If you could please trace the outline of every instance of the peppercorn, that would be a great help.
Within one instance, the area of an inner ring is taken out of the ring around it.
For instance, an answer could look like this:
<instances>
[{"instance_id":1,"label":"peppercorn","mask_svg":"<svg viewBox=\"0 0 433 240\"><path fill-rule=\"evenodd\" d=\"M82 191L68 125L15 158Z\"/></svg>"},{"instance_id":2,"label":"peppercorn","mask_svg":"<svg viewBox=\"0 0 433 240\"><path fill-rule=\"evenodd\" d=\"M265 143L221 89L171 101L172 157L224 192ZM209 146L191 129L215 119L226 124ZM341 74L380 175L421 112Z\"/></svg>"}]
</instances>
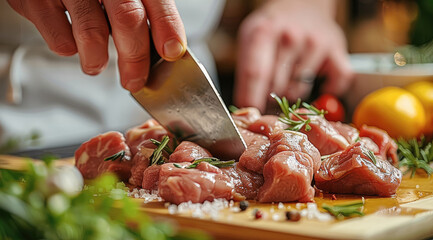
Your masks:
<instances>
[{"instance_id":1,"label":"peppercorn","mask_svg":"<svg viewBox=\"0 0 433 240\"><path fill-rule=\"evenodd\" d=\"M255 219L261 219L263 216L263 212L257 209L256 210L254 215Z\"/></svg>"},{"instance_id":2,"label":"peppercorn","mask_svg":"<svg viewBox=\"0 0 433 240\"><path fill-rule=\"evenodd\" d=\"M247 201L243 201L239 202L239 207L241 211L245 211L249 206L249 202Z\"/></svg>"},{"instance_id":3,"label":"peppercorn","mask_svg":"<svg viewBox=\"0 0 433 240\"><path fill-rule=\"evenodd\" d=\"M295 222L299 221L301 218L301 216L299 212L297 211L288 211L287 210L286 215L287 220Z\"/></svg>"}]
</instances>

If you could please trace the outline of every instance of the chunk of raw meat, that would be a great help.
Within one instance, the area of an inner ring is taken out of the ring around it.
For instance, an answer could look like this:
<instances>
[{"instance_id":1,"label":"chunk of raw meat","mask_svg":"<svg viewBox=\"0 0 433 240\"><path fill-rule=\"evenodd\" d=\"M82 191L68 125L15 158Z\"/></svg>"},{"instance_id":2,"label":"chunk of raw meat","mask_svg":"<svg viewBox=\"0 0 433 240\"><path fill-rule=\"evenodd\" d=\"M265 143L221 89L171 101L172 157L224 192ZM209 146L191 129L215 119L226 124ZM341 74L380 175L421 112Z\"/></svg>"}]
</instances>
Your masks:
<instances>
[{"instance_id":1,"label":"chunk of raw meat","mask_svg":"<svg viewBox=\"0 0 433 240\"><path fill-rule=\"evenodd\" d=\"M270 134L276 130L283 130L287 128L288 126L280 121L279 122L279 117L274 115L265 115L263 116L262 116L257 120L249 125L247 129L253 132L258 133L264 135L268 137L270 136Z\"/></svg>"},{"instance_id":2,"label":"chunk of raw meat","mask_svg":"<svg viewBox=\"0 0 433 240\"><path fill-rule=\"evenodd\" d=\"M322 162L320 169L315 175L315 181L316 187L326 192L333 193L358 194L365 195L375 195L387 197L393 195L401 182L402 175L401 171L394 167L388 161L383 160L381 156L376 156L376 165L367 154L368 150L359 142L351 145L343 151L332 155Z\"/></svg>"},{"instance_id":3,"label":"chunk of raw meat","mask_svg":"<svg viewBox=\"0 0 433 240\"><path fill-rule=\"evenodd\" d=\"M270 138L270 145L267 154L268 159L281 152L287 151L300 152L304 153L310 156L311 164L313 172L315 172L319 169L321 162L321 158L320 154L318 150L309 140L305 134L298 132L285 130L283 131L277 131L272 134Z\"/></svg>"},{"instance_id":4,"label":"chunk of raw meat","mask_svg":"<svg viewBox=\"0 0 433 240\"><path fill-rule=\"evenodd\" d=\"M387 160L392 164L397 167L399 163L398 159L397 150L398 147L394 140L386 133L387 132L378 128L364 125L363 125L360 130L360 136L363 137L367 137L373 140L374 142L378 147L379 151L374 153L381 155L383 159Z\"/></svg>"},{"instance_id":5,"label":"chunk of raw meat","mask_svg":"<svg viewBox=\"0 0 433 240\"><path fill-rule=\"evenodd\" d=\"M167 130L162 127L158 122L153 119L150 119L143 124L139 126L134 127L128 130L125 136L126 138L126 142L130 148L133 157L138 151L138 146L145 147L152 147L154 144L149 141L145 141L149 139L153 139L161 141L164 136L168 135Z\"/></svg>"},{"instance_id":6,"label":"chunk of raw meat","mask_svg":"<svg viewBox=\"0 0 433 240\"><path fill-rule=\"evenodd\" d=\"M339 132L324 118L320 116L314 115L306 116L300 116L306 119L309 117L310 121L311 131L306 131L304 127L301 130L301 132L306 134L310 142L319 150L321 155L328 155L340 151L344 150L349 144L345 137L339 134ZM310 113L310 111L306 109L299 109L298 112L301 113ZM294 116L292 116L292 119L299 120Z\"/></svg>"},{"instance_id":7,"label":"chunk of raw meat","mask_svg":"<svg viewBox=\"0 0 433 240\"><path fill-rule=\"evenodd\" d=\"M349 144L355 143L356 142L360 140L359 137L359 133L357 129L347 124L346 124L339 122L335 122L329 121L329 122L337 131L337 132L345 138Z\"/></svg>"},{"instance_id":8,"label":"chunk of raw meat","mask_svg":"<svg viewBox=\"0 0 433 240\"><path fill-rule=\"evenodd\" d=\"M149 140L147 140L146 145L152 146L154 147L140 147L139 150L134 156L132 160L131 175L129 179L129 183L133 186L141 187L142 186L143 178L143 174L146 169L149 165L150 161L150 157L154 151L154 149L157 147L153 144L151 145Z\"/></svg>"},{"instance_id":9,"label":"chunk of raw meat","mask_svg":"<svg viewBox=\"0 0 433 240\"><path fill-rule=\"evenodd\" d=\"M198 165L198 169L187 169L182 167L190 165L190 163L179 163L177 164L183 168L175 167L173 163L168 163L161 165L159 175L159 183L158 187L159 195L166 201L176 204L189 201L196 203L201 203L207 200L211 201L218 198L232 199L234 192L234 186L230 178L220 170L212 166L205 166L209 163L203 162ZM209 171L203 171L200 169L206 169Z\"/></svg>"},{"instance_id":10,"label":"chunk of raw meat","mask_svg":"<svg viewBox=\"0 0 433 240\"><path fill-rule=\"evenodd\" d=\"M259 134L257 134L250 138L248 143L247 148L240 157L239 164L243 167L251 171L262 174L263 170L263 167L267 160L268 159L267 154L270 143L269 138Z\"/></svg>"},{"instance_id":11,"label":"chunk of raw meat","mask_svg":"<svg viewBox=\"0 0 433 240\"><path fill-rule=\"evenodd\" d=\"M106 172L113 172L122 180L127 180L130 175L131 163L130 159L131 155L128 145L125 143L125 139L121 133L112 131L97 136L82 144L75 152L75 164L85 179L92 179ZM114 155L123 151L124 152L124 156L114 160L105 161L103 160Z\"/></svg>"},{"instance_id":12,"label":"chunk of raw meat","mask_svg":"<svg viewBox=\"0 0 433 240\"><path fill-rule=\"evenodd\" d=\"M144 170L143 174L142 187L143 189L152 190L157 190L159 181L159 174L161 166L162 165L152 165Z\"/></svg>"},{"instance_id":13,"label":"chunk of raw meat","mask_svg":"<svg viewBox=\"0 0 433 240\"><path fill-rule=\"evenodd\" d=\"M182 141L176 148L169 158L169 162L177 163L182 162L191 162L198 159L208 157L212 157L208 150L207 150L195 143L187 141Z\"/></svg>"},{"instance_id":14,"label":"chunk of raw meat","mask_svg":"<svg viewBox=\"0 0 433 240\"><path fill-rule=\"evenodd\" d=\"M258 192L259 188L263 185L264 180L263 175L248 170L244 168L238 163L233 167L221 168L221 171L230 177L234 185L235 191L237 194L242 195L236 200L249 199L256 199Z\"/></svg>"},{"instance_id":15,"label":"chunk of raw meat","mask_svg":"<svg viewBox=\"0 0 433 240\"><path fill-rule=\"evenodd\" d=\"M257 120L261 117L261 113L260 112L257 108L249 107L247 108L242 108L231 114L235 124L239 127L247 129L249 125Z\"/></svg>"},{"instance_id":16,"label":"chunk of raw meat","mask_svg":"<svg viewBox=\"0 0 433 240\"><path fill-rule=\"evenodd\" d=\"M263 170L264 180L264 185L259 189L258 200L260 202L288 202L293 201L306 202L310 202L314 201L314 188L310 185L313 177L313 166L311 165L312 161L310 156L302 152L284 151L285 152L280 152L273 156L265 165Z\"/></svg>"}]
</instances>

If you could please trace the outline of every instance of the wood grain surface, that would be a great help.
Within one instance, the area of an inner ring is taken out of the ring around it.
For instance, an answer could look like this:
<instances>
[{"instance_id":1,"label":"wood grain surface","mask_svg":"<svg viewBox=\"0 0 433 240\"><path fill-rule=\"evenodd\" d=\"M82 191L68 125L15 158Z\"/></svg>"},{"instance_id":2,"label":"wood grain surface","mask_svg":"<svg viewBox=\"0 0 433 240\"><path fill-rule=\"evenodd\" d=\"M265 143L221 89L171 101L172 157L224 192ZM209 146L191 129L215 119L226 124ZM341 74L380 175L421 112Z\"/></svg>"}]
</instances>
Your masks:
<instances>
[{"instance_id":1,"label":"wood grain surface","mask_svg":"<svg viewBox=\"0 0 433 240\"><path fill-rule=\"evenodd\" d=\"M227 209L222 210L217 218L212 219L207 216L201 219L192 217L191 214L170 214L163 202L156 202L144 203L144 199L133 199L141 203L141 210L155 218L173 222L184 228L194 228L201 229L209 233L217 239L344 239L425 239L433 236L433 178L421 174L411 179L409 176L404 176L402 183L394 196L389 198L370 197L364 196L364 210L365 216L352 218L340 221L336 220L325 222L303 218L298 222L285 221L284 212L291 209L304 209L306 204L285 203L282 209L278 208L278 203L270 204L261 204L250 201L250 207L244 212L237 213ZM324 203L333 205L362 200L362 196L354 195L343 195L335 194L336 200L332 200L332 195L319 193L315 200L319 207ZM4 155L0 155L0 168L16 170L23 170L27 165L29 159ZM252 212L256 207L265 213L264 219L254 220ZM54 161L58 165L72 165L75 160L71 158ZM279 220L273 219L274 215L280 216Z\"/></svg>"}]
</instances>

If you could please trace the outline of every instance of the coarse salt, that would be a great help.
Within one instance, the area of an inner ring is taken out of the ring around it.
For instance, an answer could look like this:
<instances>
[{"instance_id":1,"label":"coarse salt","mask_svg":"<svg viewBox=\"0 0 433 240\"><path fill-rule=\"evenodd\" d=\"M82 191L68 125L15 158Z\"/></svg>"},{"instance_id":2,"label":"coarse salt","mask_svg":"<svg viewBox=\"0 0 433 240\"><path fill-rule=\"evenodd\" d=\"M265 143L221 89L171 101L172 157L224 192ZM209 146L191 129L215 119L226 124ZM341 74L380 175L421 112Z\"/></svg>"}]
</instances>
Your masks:
<instances>
[{"instance_id":1,"label":"coarse salt","mask_svg":"<svg viewBox=\"0 0 433 240\"><path fill-rule=\"evenodd\" d=\"M318 210L317 205L316 203L307 203L307 208L300 211L301 216L306 218L310 220L326 221L330 221L334 219L333 218L330 214L326 213L323 213Z\"/></svg>"},{"instance_id":2,"label":"coarse salt","mask_svg":"<svg viewBox=\"0 0 433 240\"><path fill-rule=\"evenodd\" d=\"M281 209L279 210L284 209L284 204L281 202L280 201L278 205L278 209Z\"/></svg>"}]
</instances>

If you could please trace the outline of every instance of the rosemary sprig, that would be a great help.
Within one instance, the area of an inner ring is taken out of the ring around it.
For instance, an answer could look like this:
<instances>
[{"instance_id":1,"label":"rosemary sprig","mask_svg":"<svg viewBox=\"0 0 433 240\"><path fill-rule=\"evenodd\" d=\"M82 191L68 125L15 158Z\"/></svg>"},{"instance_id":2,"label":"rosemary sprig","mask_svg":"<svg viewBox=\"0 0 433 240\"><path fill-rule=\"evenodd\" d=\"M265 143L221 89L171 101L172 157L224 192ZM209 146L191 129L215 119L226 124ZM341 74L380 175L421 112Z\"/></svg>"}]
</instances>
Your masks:
<instances>
[{"instance_id":1,"label":"rosemary sprig","mask_svg":"<svg viewBox=\"0 0 433 240\"><path fill-rule=\"evenodd\" d=\"M310 131L311 127L309 124L311 120L308 118L306 119L300 116L324 116L327 112L323 110L320 110L313 106L307 103L301 101L299 98L296 103L291 106L288 101L285 97L279 98L275 93L271 93L271 97L272 97L276 100L280 107L282 112L282 116L278 119L289 126L286 130L299 131L304 127L305 131ZM301 106L311 111L307 113L302 113L296 112ZM299 120L292 120L291 115L295 116Z\"/></svg>"},{"instance_id":2,"label":"rosemary sprig","mask_svg":"<svg viewBox=\"0 0 433 240\"><path fill-rule=\"evenodd\" d=\"M362 202L356 202L354 203L338 205L333 205L333 206L326 204L322 204L322 208L326 210L340 220L345 218L343 217L350 217L354 215L364 216L364 213L362 212L362 208L365 204Z\"/></svg>"},{"instance_id":3,"label":"rosemary sprig","mask_svg":"<svg viewBox=\"0 0 433 240\"><path fill-rule=\"evenodd\" d=\"M397 140L398 146L398 153L400 162L399 165L400 167L404 166L408 168L404 173L405 174L411 171L411 178L415 175L417 169L422 169L429 175L433 174L433 170L429 163L433 162L433 141L427 142L423 136L419 141L416 139L411 139L407 141L401 138Z\"/></svg>"},{"instance_id":4,"label":"rosemary sprig","mask_svg":"<svg viewBox=\"0 0 433 240\"><path fill-rule=\"evenodd\" d=\"M167 145L169 141L170 140L168 136L164 136L162 140L150 157L150 162L149 166L157 164L158 165L160 165L164 163L166 159L163 157L162 152Z\"/></svg>"},{"instance_id":5,"label":"rosemary sprig","mask_svg":"<svg viewBox=\"0 0 433 240\"><path fill-rule=\"evenodd\" d=\"M104 161L114 161L118 159L120 160L118 161L122 161L124 159L125 155L125 150L122 150L117 153L115 153L115 154L104 159Z\"/></svg>"},{"instance_id":6,"label":"rosemary sprig","mask_svg":"<svg viewBox=\"0 0 433 240\"><path fill-rule=\"evenodd\" d=\"M372 151L368 149L365 149L363 152L363 154L367 156L375 165L377 164L377 160L376 157Z\"/></svg>"},{"instance_id":7,"label":"rosemary sprig","mask_svg":"<svg viewBox=\"0 0 433 240\"><path fill-rule=\"evenodd\" d=\"M169 146L165 145L163 148L163 149L166 153L170 155L171 153L172 155L173 151ZM153 139L150 139L151 142L158 147L159 146L161 145L161 142L157 140Z\"/></svg>"},{"instance_id":8,"label":"rosemary sprig","mask_svg":"<svg viewBox=\"0 0 433 240\"><path fill-rule=\"evenodd\" d=\"M192 162L192 164L186 167L186 169L190 169L195 168L202 162L207 162L212 165L220 168L227 167L232 167L235 162L234 160L226 161L222 161L217 158L212 157L208 157L206 158L201 158L196 160Z\"/></svg>"}]
</instances>

